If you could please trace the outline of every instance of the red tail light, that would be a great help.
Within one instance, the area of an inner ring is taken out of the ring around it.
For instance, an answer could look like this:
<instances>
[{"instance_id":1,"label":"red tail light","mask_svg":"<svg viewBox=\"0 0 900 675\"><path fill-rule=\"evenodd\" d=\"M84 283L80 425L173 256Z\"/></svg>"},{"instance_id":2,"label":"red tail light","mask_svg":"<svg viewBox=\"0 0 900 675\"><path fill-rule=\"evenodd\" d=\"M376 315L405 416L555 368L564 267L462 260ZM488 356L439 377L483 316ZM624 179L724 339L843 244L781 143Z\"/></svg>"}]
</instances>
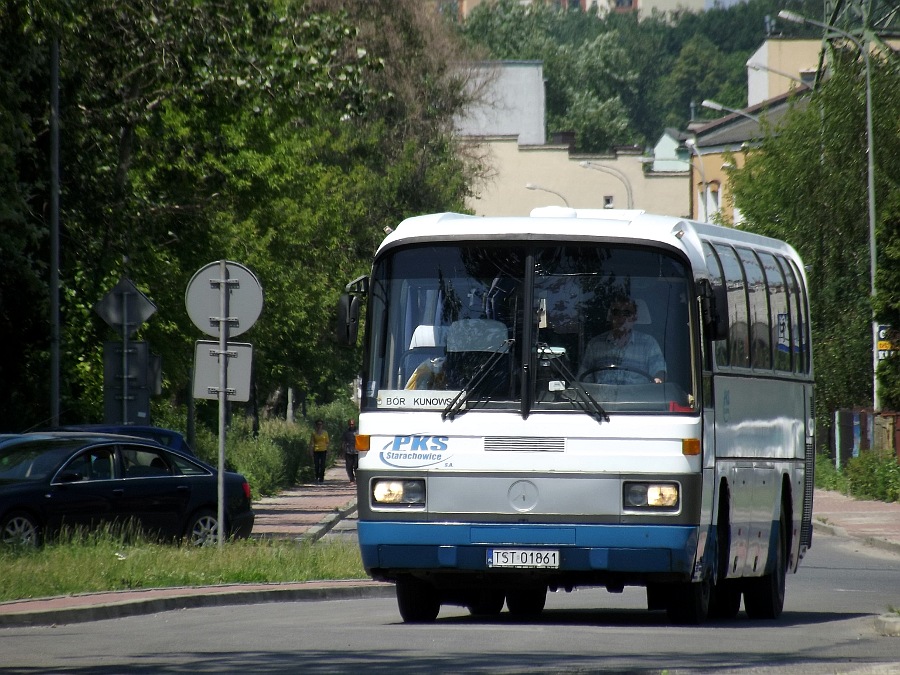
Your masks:
<instances>
[{"instance_id":1,"label":"red tail light","mask_svg":"<svg viewBox=\"0 0 900 675\"><path fill-rule=\"evenodd\" d=\"M245 496L247 500L251 500L251 489L248 482L244 481L242 484L242 488Z\"/></svg>"}]
</instances>

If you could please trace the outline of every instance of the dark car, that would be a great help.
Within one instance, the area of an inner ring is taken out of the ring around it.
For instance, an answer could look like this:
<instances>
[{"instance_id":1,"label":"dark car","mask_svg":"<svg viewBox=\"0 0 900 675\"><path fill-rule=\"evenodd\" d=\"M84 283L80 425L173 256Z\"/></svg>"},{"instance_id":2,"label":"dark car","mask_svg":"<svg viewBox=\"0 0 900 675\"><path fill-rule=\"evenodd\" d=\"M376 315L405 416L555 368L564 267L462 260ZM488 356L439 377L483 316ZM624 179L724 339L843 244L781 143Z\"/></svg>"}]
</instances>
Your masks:
<instances>
[{"instance_id":1,"label":"dark car","mask_svg":"<svg viewBox=\"0 0 900 675\"><path fill-rule=\"evenodd\" d=\"M218 529L218 473L214 468L189 455L173 450L147 439L110 434L69 432L38 432L0 439L0 539L3 543L38 545L46 537L51 537L64 526L91 529L110 523L136 522L147 535L168 539L184 540L195 545L215 542ZM241 474L224 472L226 537L249 537L254 521L249 484Z\"/></svg>"},{"instance_id":2,"label":"dark car","mask_svg":"<svg viewBox=\"0 0 900 675\"><path fill-rule=\"evenodd\" d=\"M81 432L121 434L131 436L136 436L153 440L168 448L172 448L189 455L195 454L181 433L169 429L153 426L110 424L83 424L79 425L67 425L53 428L57 431L77 431Z\"/></svg>"}]
</instances>

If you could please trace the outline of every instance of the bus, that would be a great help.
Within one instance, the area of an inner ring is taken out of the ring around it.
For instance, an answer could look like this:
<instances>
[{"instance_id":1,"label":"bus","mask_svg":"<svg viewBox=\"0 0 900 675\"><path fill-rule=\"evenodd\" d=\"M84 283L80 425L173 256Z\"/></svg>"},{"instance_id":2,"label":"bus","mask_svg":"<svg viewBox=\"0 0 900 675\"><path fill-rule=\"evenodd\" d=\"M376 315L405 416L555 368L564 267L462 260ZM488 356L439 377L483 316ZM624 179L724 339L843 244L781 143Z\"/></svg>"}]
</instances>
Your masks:
<instances>
[{"instance_id":1,"label":"bus","mask_svg":"<svg viewBox=\"0 0 900 675\"><path fill-rule=\"evenodd\" d=\"M639 211L541 207L522 217L482 217L443 213L407 218L381 242L369 274L347 284L339 302L338 333L344 341L357 345L359 325L365 319L358 445L358 535L363 565L373 579L395 582L399 613L405 622L434 622L443 604L460 606L477 615L539 615L549 593L594 586L616 593L631 585L646 588L648 610L666 611L668 620L697 625L708 618L735 619L742 608L750 619L776 619L783 610L787 572L794 572L811 544L814 456L814 397L809 308L804 267L796 251L784 242L735 229Z\"/></svg>"}]
</instances>

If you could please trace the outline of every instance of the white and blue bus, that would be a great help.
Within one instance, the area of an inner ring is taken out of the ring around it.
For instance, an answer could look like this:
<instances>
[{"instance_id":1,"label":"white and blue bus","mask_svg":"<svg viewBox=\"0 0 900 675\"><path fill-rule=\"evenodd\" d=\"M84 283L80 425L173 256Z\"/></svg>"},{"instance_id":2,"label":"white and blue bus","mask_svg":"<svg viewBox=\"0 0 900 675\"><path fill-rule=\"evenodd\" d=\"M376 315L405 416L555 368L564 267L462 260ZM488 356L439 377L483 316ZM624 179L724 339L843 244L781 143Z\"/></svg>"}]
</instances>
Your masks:
<instances>
[{"instance_id":1,"label":"white and blue bus","mask_svg":"<svg viewBox=\"0 0 900 675\"><path fill-rule=\"evenodd\" d=\"M742 603L749 618L777 618L783 609L787 571L795 572L811 541L814 453L813 376L807 291L802 261L787 243L737 230L634 210L577 210L547 206L524 217L476 217L447 213L408 218L386 237L376 253L371 275L350 283L340 302L338 332L354 343L365 302L364 361L359 431L358 534L364 567L373 578L395 582L400 614L405 621L434 621L443 603L465 606L473 613L535 615L544 609L547 592L596 585L617 593L627 586L646 586L648 607L684 624L738 616Z\"/></svg>"}]
</instances>

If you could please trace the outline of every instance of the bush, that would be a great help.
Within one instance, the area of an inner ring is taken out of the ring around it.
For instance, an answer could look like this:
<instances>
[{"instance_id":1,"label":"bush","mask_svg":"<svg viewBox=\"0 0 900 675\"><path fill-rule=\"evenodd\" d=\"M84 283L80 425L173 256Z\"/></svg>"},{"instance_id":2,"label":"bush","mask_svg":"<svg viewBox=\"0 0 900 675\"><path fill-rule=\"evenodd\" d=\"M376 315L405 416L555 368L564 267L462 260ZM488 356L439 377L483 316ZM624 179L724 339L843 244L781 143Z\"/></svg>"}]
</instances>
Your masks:
<instances>
[{"instance_id":1,"label":"bush","mask_svg":"<svg viewBox=\"0 0 900 675\"><path fill-rule=\"evenodd\" d=\"M824 455L817 455L815 485L819 488L837 491L861 499L868 499L889 502L900 501L900 467L895 456L890 453L879 451L867 451L850 459L842 470L837 470L834 466L833 460Z\"/></svg>"}]
</instances>

